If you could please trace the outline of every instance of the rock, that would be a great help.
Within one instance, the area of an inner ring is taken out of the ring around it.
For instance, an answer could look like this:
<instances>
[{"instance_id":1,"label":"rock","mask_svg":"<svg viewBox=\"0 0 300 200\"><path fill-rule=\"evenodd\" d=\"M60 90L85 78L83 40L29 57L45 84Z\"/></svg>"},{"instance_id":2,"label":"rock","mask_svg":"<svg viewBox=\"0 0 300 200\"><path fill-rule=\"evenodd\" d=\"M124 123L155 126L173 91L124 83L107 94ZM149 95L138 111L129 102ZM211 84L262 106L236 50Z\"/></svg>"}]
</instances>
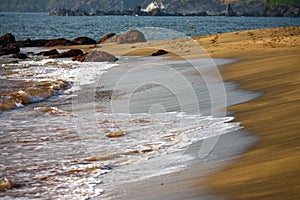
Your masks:
<instances>
[{"instance_id":1,"label":"rock","mask_svg":"<svg viewBox=\"0 0 300 200\"><path fill-rule=\"evenodd\" d=\"M104 51L93 51L89 53L85 56L84 62L113 62L119 59L114 56Z\"/></svg>"},{"instance_id":2,"label":"rock","mask_svg":"<svg viewBox=\"0 0 300 200\"><path fill-rule=\"evenodd\" d=\"M230 3L228 3L226 7L225 16L236 16L237 14L238 13L234 12L232 8Z\"/></svg>"},{"instance_id":3,"label":"rock","mask_svg":"<svg viewBox=\"0 0 300 200\"><path fill-rule=\"evenodd\" d=\"M85 45L96 44L96 41L88 37L77 37L79 38L75 38L75 39L71 41L73 42L80 45Z\"/></svg>"},{"instance_id":4,"label":"rock","mask_svg":"<svg viewBox=\"0 0 300 200\"><path fill-rule=\"evenodd\" d=\"M46 45L46 43L47 43L51 40L42 39L36 40L32 40L29 38L23 41L17 41L16 43L21 47L42 47Z\"/></svg>"},{"instance_id":5,"label":"rock","mask_svg":"<svg viewBox=\"0 0 300 200\"><path fill-rule=\"evenodd\" d=\"M116 34L114 33L109 33L105 35L98 41L98 44L105 42L106 40L114 36L116 36Z\"/></svg>"},{"instance_id":6,"label":"rock","mask_svg":"<svg viewBox=\"0 0 300 200\"><path fill-rule=\"evenodd\" d=\"M0 183L0 191L5 191L9 189L18 188L19 188L23 185L14 182L10 180L9 180L6 178L4 178Z\"/></svg>"},{"instance_id":7,"label":"rock","mask_svg":"<svg viewBox=\"0 0 300 200\"><path fill-rule=\"evenodd\" d=\"M14 43L16 42L15 37L14 35L10 33L7 33L1 36L0 37L0 45L3 46L9 46L9 45Z\"/></svg>"},{"instance_id":8,"label":"rock","mask_svg":"<svg viewBox=\"0 0 300 200\"><path fill-rule=\"evenodd\" d=\"M28 57L26 54L22 53L17 53L12 56L10 57L12 58L23 59L27 59Z\"/></svg>"},{"instance_id":9,"label":"rock","mask_svg":"<svg viewBox=\"0 0 300 200\"><path fill-rule=\"evenodd\" d=\"M288 8L288 10L282 15L285 17L299 17L300 15L300 8L295 7L292 7Z\"/></svg>"},{"instance_id":10,"label":"rock","mask_svg":"<svg viewBox=\"0 0 300 200\"><path fill-rule=\"evenodd\" d=\"M123 33L124 34L114 36L109 38L110 39L105 40L105 43L111 43L126 44L142 42L146 42L146 41L145 37L143 33L137 30L130 30L130 31Z\"/></svg>"},{"instance_id":11,"label":"rock","mask_svg":"<svg viewBox=\"0 0 300 200\"><path fill-rule=\"evenodd\" d=\"M69 50L65 52L60 53L56 55L50 56L50 58L63 58L74 57L80 55L84 54L83 53L80 49L72 49L70 50Z\"/></svg>"},{"instance_id":12,"label":"rock","mask_svg":"<svg viewBox=\"0 0 300 200\"><path fill-rule=\"evenodd\" d=\"M127 134L125 133L127 132L121 131L116 131L118 132L108 133L105 135L110 138L112 138L121 137Z\"/></svg>"},{"instance_id":13,"label":"rock","mask_svg":"<svg viewBox=\"0 0 300 200\"><path fill-rule=\"evenodd\" d=\"M36 54L36 55L47 56L52 56L60 54L59 53L56 49L52 49L48 51L43 51Z\"/></svg>"},{"instance_id":14,"label":"rock","mask_svg":"<svg viewBox=\"0 0 300 200\"><path fill-rule=\"evenodd\" d=\"M78 61L83 62L88 54L86 53L79 55L72 58L72 61Z\"/></svg>"},{"instance_id":15,"label":"rock","mask_svg":"<svg viewBox=\"0 0 300 200\"><path fill-rule=\"evenodd\" d=\"M58 46L68 46L75 45L77 44L73 42L64 38L57 38L59 39L55 39L51 40L45 44L45 47Z\"/></svg>"},{"instance_id":16,"label":"rock","mask_svg":"<svg viewBox=\"0 0 300 200\"><path fill-rule=\"evenodd\" d=\"M0 47L0 56L4 55L15 54L20 52L20 50L18 46L9 46L5 47Z\"/></svg>"},{"instance_id":17,"label":"rock","mask_svg":"<svg viewBox=\"0 0 300 200\"><path fill-rule=\"evenodd\" d=\"M169 52L166 51L162 49L160 49L156 52L151 54L153 55L150 56L156 56L168 54Z\"/></svg>"}]
</instances>

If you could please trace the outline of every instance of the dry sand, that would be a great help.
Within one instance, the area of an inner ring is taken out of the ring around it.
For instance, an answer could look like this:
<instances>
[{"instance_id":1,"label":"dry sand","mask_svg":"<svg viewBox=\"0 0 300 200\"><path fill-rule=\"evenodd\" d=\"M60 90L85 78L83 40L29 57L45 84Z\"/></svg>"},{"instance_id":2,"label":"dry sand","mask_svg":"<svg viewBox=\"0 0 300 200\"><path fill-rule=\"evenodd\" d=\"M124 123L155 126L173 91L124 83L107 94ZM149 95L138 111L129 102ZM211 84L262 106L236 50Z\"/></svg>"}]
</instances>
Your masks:
<instances>
[{"instance_id":1,"label":"dry sand","mask_svg":"<svg viewBox=\"0 0 300 200\"><path fill-rule=\"evenodd\" d=\"M220 68L224 80L236 82L243 89L262 92L261 96L251 101L232 106L228 108L235 113L236 119L249 131L261 139L248 151L232 159L238 160L223 170L207 177L205 182L215 193L234 199L300 199L300 189L300 27L285 27L279 28L234 32L194 38L208 53L212 58L228 58L237 59L235 63ZM185 57L206 57L205 51L201 55L192 53L200 50L182 39L173 40L121 45L109 44L98 45L97 49L106 51L115 55L149 55L159 49L171 50L175 54ZM192 186L193 190L187 189L185 193L195 192L199 176L195 176ZM173 199L171 189L177 190L175 185L168 189L166 188L160 192L170 193L169 199ZM194 176L179 179L173 178L178 183L185 179L189 180Z\"/></svg>"},{"instance_id":2,"label":"dry sand","mask_svg":"<svg viewBox=\"0 0 300 200\"><path fill-rule=\"evenodd\" d=\"M252 101L232 106L228 109L234 111L237 121L241 121L243 126L253 134L261 137L258 143L253 146L249 151L239 156L238 161L222 171L215 174L208 179L207 184L214 188L220 194L224 194L233 199L299 199L300 194L300 101L300 27L288 27L282 28L247 31L232 33L221 34L209 37L197 38L198 41L204 44L213 57L234 58L240 61L220 69L225 81L233 81L239 83L241 88L249 90L259 91L263 93L260 97ZM209 39L213 37L216 42L209 45Z\"/></svg>"}]
</instances>

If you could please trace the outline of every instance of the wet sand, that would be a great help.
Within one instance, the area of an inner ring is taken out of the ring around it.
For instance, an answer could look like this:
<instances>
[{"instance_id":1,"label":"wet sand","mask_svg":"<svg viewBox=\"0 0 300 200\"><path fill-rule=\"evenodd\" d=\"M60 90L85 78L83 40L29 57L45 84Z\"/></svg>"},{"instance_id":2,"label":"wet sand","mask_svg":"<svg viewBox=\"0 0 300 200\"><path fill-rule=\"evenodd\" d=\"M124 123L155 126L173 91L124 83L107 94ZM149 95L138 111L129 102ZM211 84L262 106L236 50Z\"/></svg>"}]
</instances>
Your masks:
<instances>
[{"instance_id":1,"label":"wet sand","mask_svg":"<svg viewBox=\"0 0 300 200\"><path fill-rule=\"evenodd\" d=\"M300 95L300 70L299 66L300 60L299 54L300 46L300 27L279 28L234 32L194 38L207 52L212 58L228 58L238 60L235 63L220 67L222 78L226 81L238 83L241 89L260 92L261 96L251 101L230 106L229 110L234 112L236 119L253 135L260 139L247 151L238 155L233 154L223 160L215 161L219 164L232 163L220 171L215 171L221 169L215 165L205 168L206 172L202 174L201 168L195 165L188 170L179 173L152 179L134 185L126 189L127 193L143 197L138 199L178 199L216 199L210 194L217 194L219 198L242 199L295 199L299 198L300 182L300 138L299 134L300 124ZM194 55L194 46L185 43L180 39L175 40L152 42L130 45L121 45L107 44L98 46L97 49L107 51L116 55L148 55L157 49L166 47L179 56L191 58L198 57L207 57L206 53ZM234 143L236 137L232 137ZM140 190L129 190L135 188ZM171 57L175 59L179 57Z\"/></svg>"},{"instance_id":2,"label":"wet sand","mask_svg":"<svg viewBox=\"0 0 300 200\"><path fill-rule=\"evenodd\" d=\"M210 186L219 194L225 195L231 199L295 199L299 198L300 162L300 138L299 134L300 126L300 116L299 112L300 108L300 71L299 67L300 59L299 55L300 45L300 27L291 27L287 28L283 28L248 31L236 33L221 34L206 38L198 38L199 42L207 46L208 51L214 57L237 58L238 62L221 68L222 75L225 81L232 81L238 83L242 89L259 91L263 94L254 100L229 107L235 113L236 121L242 122L242 125L253 134L260 137L259 141L248 151L242 154L238 157L238 161L221 171L212 175L206 183ZM209 45L209 39L213 37L216 42Z\"/></svg>"}]
</instances>

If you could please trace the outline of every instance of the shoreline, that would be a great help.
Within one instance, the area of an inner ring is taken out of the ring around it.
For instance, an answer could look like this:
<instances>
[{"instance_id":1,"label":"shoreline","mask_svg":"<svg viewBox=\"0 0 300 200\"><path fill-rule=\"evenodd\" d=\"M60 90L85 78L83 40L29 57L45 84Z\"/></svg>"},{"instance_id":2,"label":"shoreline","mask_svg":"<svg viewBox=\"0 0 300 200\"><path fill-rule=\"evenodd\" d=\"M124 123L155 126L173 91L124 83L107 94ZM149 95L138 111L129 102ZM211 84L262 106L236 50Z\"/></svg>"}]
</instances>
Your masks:
<instances>
[{"instance_id":1,"label":"shoreline","mask_svg":"<svg viewBox=\"0 0 300 200\"><path fill-rule=\"evenodd\" d=\"M298 133L300 117L298 112L299 106L300 80L297 76L298 71L297 66L300 60L298 54L300 47L300 27L285 27L268 29L251 30L197 37L193 38L214 58L226 58L238 60L237 62L227 65L221 66L220 70L224 81L238 83L238 88L248 91L259 92L261 96L249 101L231 106L227 108L234 113L235 121L240 122L251 135L258 136L259 140L248 150L236 156L229 158L233 162L220 171L214 173L199 180L191 174L187 173L179 180L173 177L161 177L177 182L187 179L194 183L192 192L198 190L194 188L200 188L208 186L208 193L216 194L232 199L272 199L280 197L282 199L296 199L299 189L298 181L300 157L297 153L299 141ZM190 55L193 50L187 45L181 45L185 51L179 51L190 58L195 55ZM162 194L173 189L153 190ZM109 46L101 46L102 50L110 50ZM200 192L200 198L208 198L205 194ZM141 55L146 52L137 52ZM186 194L192 191L186 190Z\"/></svg>"},{"instance_id":2,"label":"shoreline","mask_svg":"<svg viewBox=\"0 0 300 200\"><path fill-rule=\"evenodd\" d=\"M272 199L276 198L285 199L296 199L299 194L299 171L300 167L299 144L299 137L297 133L300 127L299 106L299 97L300 85L299 70L297 66L299 63L300 35L300 27L286 27L282 28L247 31L216 35L216 40L220 40L220 47L216 45L208 47L214 57L237 58L238 62L225 66L221 67L222 78L226 81L231 81L237 83L241 89L260 92L262 95L255 99L247 102L230 106L229 110L234 112L235 120L240 121L251 134L260 137L257 143L252 146L249 150L239 155L237 161L227 167L223 170L212 175L205 183L214 189L218 194L222 194L231 199ZM227 39L234 35L238 35L234 40ZM226 48L232 51L225 51Z\"/></svg>"},{"instance_id":3,"label":"shoreline","mask_svg":"<svg viewBox=\"0 0 300 200\"><path fill-rule=\"evenodd\" d=\"M125 188L130 195L144 196L146 194L150 195L148 199L156 199L160 197L167 199L211 199L227 197L231 199L272 199L280 197L280 199L297 199L299 188L298 180L300 173L299 138L298 134L300 117L299 111L300 89L299 69L297 68L299 64L300 36L300 27L284 27L271 29L253 30L194 37L193 39L201 45L202 49L180 39L164 41L153 41L142 43L121 45L109 44L98 45L95 50L104 50L117 56L125 55L132 56L148 56L160 49L166 49L173 53L164 59L171 59L214 58L233 59L237 62L221 65L219 69L224 81L239 85L237 89L242 89L248 92L259 92L261 95L254 99L243 103L236 103L228 108L235 117L235 122L240 122L247 132L249 131L251 136L245 136L259 138L254 145L250 141L243 145L238 142L237 137L243 137L243 131L226 134L219 144L222 155L211 162L204 162L205 167L199 165L200 162L194 164L184 171L168 174L137 182L137 184L130 184ZM137 188L143 188L147 193L142 192ZM81 47L87 50L91 46ZM226 146L221 144L227 141Z\"/></svg>"}]
</instances>

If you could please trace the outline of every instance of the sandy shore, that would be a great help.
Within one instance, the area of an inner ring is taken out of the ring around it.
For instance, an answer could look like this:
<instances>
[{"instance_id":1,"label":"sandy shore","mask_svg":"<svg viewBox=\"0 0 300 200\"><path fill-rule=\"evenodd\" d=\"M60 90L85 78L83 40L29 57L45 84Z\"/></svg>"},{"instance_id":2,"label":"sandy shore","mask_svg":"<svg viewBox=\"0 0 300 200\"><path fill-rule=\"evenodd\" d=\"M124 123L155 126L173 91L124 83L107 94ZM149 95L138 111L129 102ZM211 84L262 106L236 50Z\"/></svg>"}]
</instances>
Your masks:
<instances>
[{"instance_id":1,"label":"sandy shore","mask_svg":"<svg viewBox=\"0 0 300 200\"><path fill-rule=\"evenodd\" d=\"M214 58L230 58L238 61L234 63L220 68L224 81L237 82L242 89L261 92L262 95L254 100L229 107L235 114L237 120L252 134L259 137L259 141L246 152L232 157L228 160L236 161L220 171L203 178L203 173L195 174L197 167L188 172L183 172L171 177L163 177L147 182L145 186L156 194L152 197L167 197L163 199L213 199L217 196L210 196L197 189L200 185L206 184L212 193L232 199L295 199L299 198L300 184L300 138L299 134L300 126L300 70L299 66L300 60L299 54L300 50L300 27L279 28L236 32L193 38L204 48L199 51L194 45L181 39L122 45L108 44L98 45L97 49L106 51L115 55L149 55L159 49L172 50L172 55L177 54L173 59L182 58L205 57L210 56ZM164 182L174 182L168 188ZM181 192L180 198L176 198L177 192ZM181 183L185 184L183 188Z\"/></svg>"},{"instance_id":2,"label":"sandy shore","mask_svg":"<svg viewBox=\"0 0 300 200\"><path fill-rule=\"evenodd\" d=\"M232 106L228 109L234 111L237 121L241 121L243 126L253 134L260 136L259 142L252 147L249 151L239 156L238 161L222 171L210 176L207 184L214 188L219 194L223 194L233 199L295 199L299 198L300 184L299 186L300 174L300 138L299 134L300 126L300 116L299 112L300 108L300 71L299 67L300 59L299 55L300 45L300 27L291 27L287 28L282 28L247 31L236 33L229 33L216 35L211 37L197 38L197 40L205 46L209 53L214 57L237 58L239 62L220 68L225 81L233 81L239 83L241 88L248 90L253 90L263 92L260 97L252 101ZM209 39L213 37L214 42L213 44L209 44Z\"/></svg>"}]
</instances>

